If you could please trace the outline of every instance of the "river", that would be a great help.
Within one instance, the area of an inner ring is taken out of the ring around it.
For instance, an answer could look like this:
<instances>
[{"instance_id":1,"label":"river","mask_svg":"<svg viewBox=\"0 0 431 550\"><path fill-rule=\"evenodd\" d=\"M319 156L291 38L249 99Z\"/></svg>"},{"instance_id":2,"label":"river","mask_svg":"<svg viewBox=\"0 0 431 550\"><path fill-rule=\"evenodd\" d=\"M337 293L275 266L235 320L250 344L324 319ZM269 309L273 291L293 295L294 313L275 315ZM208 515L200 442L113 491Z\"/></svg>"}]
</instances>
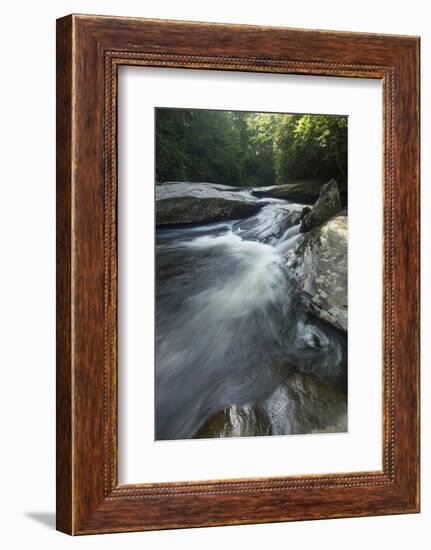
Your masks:
<instances>
[{"instance_id":1,"label":"river","mask_svg":"<svg viewBox=\"0 0 431 550\"><path fill-rule=\"evenodd\" d=\"M286 254L300 243L299 218L303 205L273 199L264 201L261 211L247 219L197 225L157 227L156 239L156 439L186 439L194 437L221 437L229 435L276 435L333 431L344 431L346 427L346 404L347 364L346 335L307 314L283 260ZM202 431L202 427L219 412L224 410L224 422L229 421L234 428Z\"/></svg>"}]
</instances>

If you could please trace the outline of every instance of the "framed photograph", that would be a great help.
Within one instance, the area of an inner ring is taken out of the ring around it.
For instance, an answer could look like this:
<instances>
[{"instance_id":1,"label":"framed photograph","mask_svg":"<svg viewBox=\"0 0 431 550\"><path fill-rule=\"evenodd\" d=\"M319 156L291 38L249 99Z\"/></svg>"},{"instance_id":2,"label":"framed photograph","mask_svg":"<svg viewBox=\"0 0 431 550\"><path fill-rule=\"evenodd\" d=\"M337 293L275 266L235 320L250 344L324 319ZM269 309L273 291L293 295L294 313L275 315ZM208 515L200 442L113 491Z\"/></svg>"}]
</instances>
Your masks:
<instances>
[{"instance_id":1,"label":"framed photograph","mask_svg":"<svg viewBox=\"0 0 431 550\"><path fill-rule=\"evenodd\" d=\"M71 535L419 512L419 37L77 15L57 20L57 529Z\"/></svg>"}]
</instances>

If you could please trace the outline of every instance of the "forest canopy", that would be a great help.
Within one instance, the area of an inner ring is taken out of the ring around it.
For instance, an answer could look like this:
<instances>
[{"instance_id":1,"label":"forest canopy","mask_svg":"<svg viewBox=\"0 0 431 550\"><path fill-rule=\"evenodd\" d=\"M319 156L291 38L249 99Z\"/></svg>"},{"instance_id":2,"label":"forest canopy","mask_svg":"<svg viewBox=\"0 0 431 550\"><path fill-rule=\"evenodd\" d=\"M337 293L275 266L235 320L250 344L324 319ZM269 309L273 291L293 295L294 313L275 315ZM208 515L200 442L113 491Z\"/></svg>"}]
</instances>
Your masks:
<instances>
[{"instance_id":1,"label":"forest canopy","mask_svg":"<svg viewBox=\"0 0 431 550\"><path fill-rule=\"evenodd\" d=\"M337 115L283 114L208 110L156 108L156 182L174 181L207 182L238 186L264 186L287 183L291 181L310 178L323 179L336 178L342 188L346 185L347 173L347 116Z\"/></svg>"}]
</instances>

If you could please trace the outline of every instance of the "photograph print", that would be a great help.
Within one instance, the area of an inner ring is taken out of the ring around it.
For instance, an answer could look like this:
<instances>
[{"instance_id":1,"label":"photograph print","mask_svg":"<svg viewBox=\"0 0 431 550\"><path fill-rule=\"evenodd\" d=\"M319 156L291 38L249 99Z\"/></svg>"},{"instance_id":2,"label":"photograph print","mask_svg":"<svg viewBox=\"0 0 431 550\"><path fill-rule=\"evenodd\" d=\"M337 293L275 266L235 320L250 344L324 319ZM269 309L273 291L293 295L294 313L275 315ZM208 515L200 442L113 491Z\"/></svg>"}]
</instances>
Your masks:
<instances>
[{"instance_id":1,"label":"photograph print","mask_svg":"<svg viewBox=\"0 0 431 550\"><path fill-rule=\"evenodd\" d=\"M267 436L347 432L348 231L347 115L253 112L174 108L155 108L156 301L155 312L155 440L165 440Z\"/></svg>"}]
</instances>

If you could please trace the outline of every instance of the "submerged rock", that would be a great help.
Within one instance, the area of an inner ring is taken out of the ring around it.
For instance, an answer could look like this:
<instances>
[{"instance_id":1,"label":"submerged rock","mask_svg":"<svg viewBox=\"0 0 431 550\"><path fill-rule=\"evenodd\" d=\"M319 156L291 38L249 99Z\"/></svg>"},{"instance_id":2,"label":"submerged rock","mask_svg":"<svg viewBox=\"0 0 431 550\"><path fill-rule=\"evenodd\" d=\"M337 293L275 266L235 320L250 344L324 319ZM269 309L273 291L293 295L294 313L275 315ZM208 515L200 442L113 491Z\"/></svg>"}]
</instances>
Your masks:
<instances>
[{"instance_id":1,"label":"submerged rock","mask_svg":"<svg viewBox=\"0 0 431 550\"><path fill-rule=\"evenodd\" d=\"M244 218L257 213L263 204L247 190L224 185L205 183L181 183L167 183L156 186L156 225L169 225L190 224Z\"/></svg>"},{"instance_id":2,"label":"submerged rock","mask_svg":"<svg viewBox=\"0 0 431 550\"><path fill-rule=\"evenodd\" d=\"M286 254L286 266L295 280L307 306L311 313L343 331L347 331L348 312L347 307L347 272L348 264L347 235L347 216L343 213L332 218L324 224L308 232L298 248Z\"/></svg>"},{"instance_id":3,"label":"submerged rock","mask_svg":"<svg viewBox=\"0 0 431 550\"><path fill-rule=\"evenodd\" d=\"M312 208L306 207L303 210L301 216L301 224L300 231L305 232L324 223L341 210L341 201L337 182L333 179L321 187L319 196Z\"/></svg>"},{"instance_id":4,"label":"submerged rock","mask_svg":"<svg viewBox=\"0 0 431 550\"><path fill-rule=\"evenodd\" d=\"M302 180L295 182L265 187L255 187L252 191L253 195L257 197L268 197L288 200L308 204L313 204L318 198L323 182L316 180Z\"/></svg>"},{"instance_id":5,"label":"submerged rock","mask_svg":"<svg viewBox=\"0 0 431 550\"><path fill-rule=\"evenodd\" d=\"M321 328L315 323L308 323L301 319L298 321L295 342L296 347L300 350L320 350L329 346L329 338Z\"/></svg>"},{"instance_id":6,"label":"submerged rock","mask_svg":"<svg viewBox=\"0 0 431 550\"><path fill-rule=\"evenodd\" d=\"M299 319L294 332L294 344L296 352L296 357L290 357L290 361L295 365L295 371L315 376L321 381L337 389L343 393L347 394L347 334L334 328L328 323L322 321L311 315L308 315Z\"/></svg>"}]
</instances>

